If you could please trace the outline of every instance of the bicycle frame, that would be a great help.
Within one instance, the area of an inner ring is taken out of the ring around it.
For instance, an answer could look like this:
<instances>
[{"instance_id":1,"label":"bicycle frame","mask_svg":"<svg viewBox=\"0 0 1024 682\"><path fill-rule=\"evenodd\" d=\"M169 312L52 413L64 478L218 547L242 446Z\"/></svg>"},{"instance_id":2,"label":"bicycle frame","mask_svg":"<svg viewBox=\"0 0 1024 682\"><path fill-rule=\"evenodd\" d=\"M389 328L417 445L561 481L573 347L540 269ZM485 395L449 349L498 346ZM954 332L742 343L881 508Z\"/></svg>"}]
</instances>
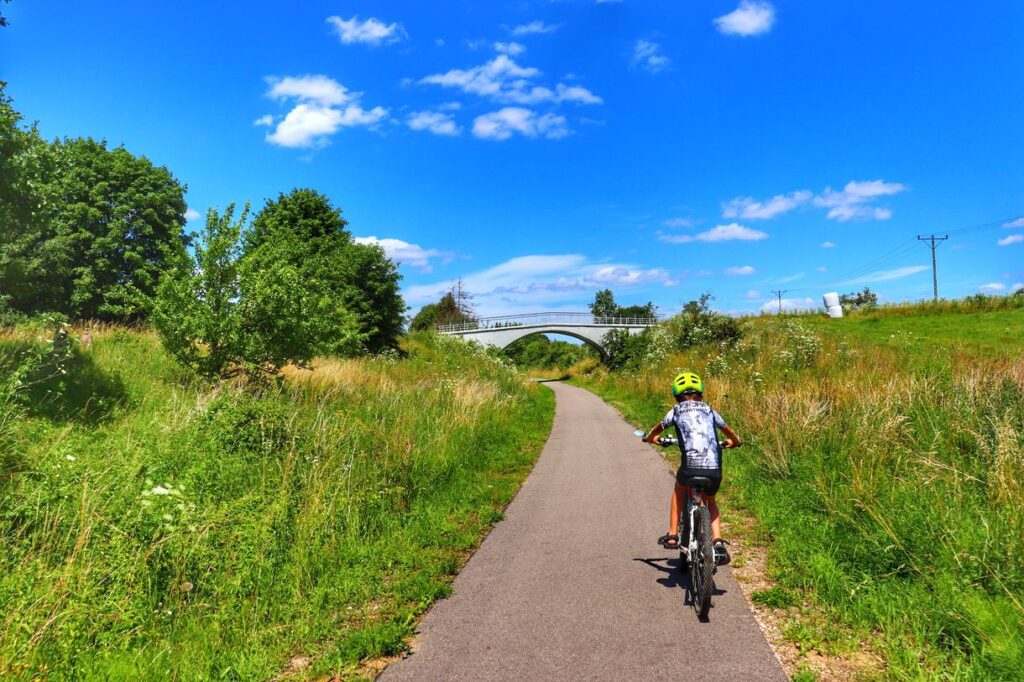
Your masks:
<instances>
[{"instance_id":1,"label":"bicycle frame","mask_svg":"<svg viewBox=\"0 0 1024 682\"><path fill-rule=\"evenodd\" d=\"M688 563L691 557L695 555L697 548L696 534L694 528L694 516L696 509L706 505L703 498L701 486L687 486L688 493L686 497L685 506L681 511L677 531L680 541L681 558ZM686 542L685 547L682 542L685 535Z\"/></svg>"}]
</instances>

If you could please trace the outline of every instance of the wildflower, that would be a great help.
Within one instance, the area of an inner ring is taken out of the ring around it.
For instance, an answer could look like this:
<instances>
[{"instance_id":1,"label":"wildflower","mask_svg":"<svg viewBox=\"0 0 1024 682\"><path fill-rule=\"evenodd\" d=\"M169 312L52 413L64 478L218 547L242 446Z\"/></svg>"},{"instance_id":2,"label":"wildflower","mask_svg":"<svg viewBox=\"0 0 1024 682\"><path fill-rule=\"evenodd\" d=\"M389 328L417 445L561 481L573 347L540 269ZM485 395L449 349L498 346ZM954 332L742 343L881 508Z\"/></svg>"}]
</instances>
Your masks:
<instances>
[{"instance_id":1,"label":"wildflower","mask_svg":"<svg viewBox=\"0 0 1024 682\"><path fill-rule=\"evenodd\" d=\"M76 461L76 457L72 455L69 454L65 456L67 460L72 462Z\"/></svg>"}]
</instances>

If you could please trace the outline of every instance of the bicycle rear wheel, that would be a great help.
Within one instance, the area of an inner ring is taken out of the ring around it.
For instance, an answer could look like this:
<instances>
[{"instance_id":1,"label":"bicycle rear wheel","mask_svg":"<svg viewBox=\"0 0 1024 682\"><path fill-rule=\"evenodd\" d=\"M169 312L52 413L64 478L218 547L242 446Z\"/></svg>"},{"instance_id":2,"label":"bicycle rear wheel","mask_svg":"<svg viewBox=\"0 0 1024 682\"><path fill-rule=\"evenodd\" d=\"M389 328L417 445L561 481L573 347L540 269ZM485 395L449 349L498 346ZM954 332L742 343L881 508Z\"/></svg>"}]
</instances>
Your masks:
<instances>
[{"instance_id":1,"label":"bicycle rear wheel","mask_svg":"<svg viewBox=\"0 0 1024 682\"><path fill-rule=\"evenodd\" d=\"M715 568L714 557L711 534L710 513L706 507L701 506L694 513L694 527L697 550L691 559L690 563L694 602L699 618L705 618L711 606L711 598L713 587L713 576Z\"/></svg>"}]
</instances>

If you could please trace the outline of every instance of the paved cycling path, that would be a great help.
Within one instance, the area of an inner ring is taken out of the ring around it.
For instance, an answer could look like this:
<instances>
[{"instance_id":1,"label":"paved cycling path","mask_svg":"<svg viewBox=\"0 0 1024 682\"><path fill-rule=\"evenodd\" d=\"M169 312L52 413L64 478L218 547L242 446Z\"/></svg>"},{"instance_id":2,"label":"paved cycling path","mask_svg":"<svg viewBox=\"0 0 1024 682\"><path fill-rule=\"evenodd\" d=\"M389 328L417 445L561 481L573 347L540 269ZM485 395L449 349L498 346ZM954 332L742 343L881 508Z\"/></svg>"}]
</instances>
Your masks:
<instances>
[{"instance_id":1,"label":"paved cycling path","mask_svg":"<svg viewBox=\"0 0 1024 682\"><path fill-rule=\"evenodd\" d=\"M617 680L663 678L689 678L715 680L786 680L785 674L764 639L727 567L719 569L709 622L699 622L693 609L684 605L685 593L677 567L678 552L667 552L654 543L664 529L673 476L660 455L632 435L633 428L595 395L570 385L550 383L558 398L553 430L537 464L504 516L455 580L453 596L436 604L422 621L410 656L387 667L381 680Z\"/></svg>"}]
</instances>

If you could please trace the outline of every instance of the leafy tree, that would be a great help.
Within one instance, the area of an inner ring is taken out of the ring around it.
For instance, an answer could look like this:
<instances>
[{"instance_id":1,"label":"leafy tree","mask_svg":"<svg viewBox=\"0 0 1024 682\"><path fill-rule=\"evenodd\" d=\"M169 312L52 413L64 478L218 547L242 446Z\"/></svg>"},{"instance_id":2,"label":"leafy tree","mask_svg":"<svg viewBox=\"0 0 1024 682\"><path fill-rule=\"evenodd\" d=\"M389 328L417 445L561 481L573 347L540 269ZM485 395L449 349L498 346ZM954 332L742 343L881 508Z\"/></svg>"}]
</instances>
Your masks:
<instances>
[{"instance_id":1,"label":"leafy tree","mask_svg":"<svg viewBox=\"0 0 1024 682\"><path fill-rule=\"evenodd\" d=\"M18 281L11 289L11 306L22 312L56 311L76 317L129 320L146 316L162 272L185 259L188 238L184 234L184 188L164 167L154 167L148 159L134 156L123 148L108 149L105 143L87 139L65 139L31 152L28 157L40 174L38 208L21 221L17 236L3 234L3 278Z\"/></svg>"},{"instance_id":2,"label":"leafy tree","mask_svg":"<svg viewBox=\"0 0 1024 682\"><path fill-rule=\"evenodd\" d=\"M6 18L1 15L0 16L0 27L5 27L9 25L9 24ZM11 2L10 1L10 0L0 0L0 2L7 3Z\"/></svg>"},{"instance_id":3,"label":"leafy tree","mask_svg":"<svg viewBox=\"0 0 1024 682\"><path fill-rule=\"evenodd\" d=\"M588 305L594 317L614 317L619 309L615 302L613 293L609 288L596 292L594 302Z\"/></svg>"},{"instance_id":4,"label":"leafy tree","mask_svg":"<svg viewBox=\"0 0 1024 682\"><path fill-rule=\"evenodd\" d=\"M840 296L840 305L845 312L849 312L863 310L869 310L877 307L878 300L877 294L873 292L866 286L863 291L846 294Z\"/></svg>"},{"instance_id":5,"label":"leafy tree","mask_svg":"<svg viewBox=\"0 0 1024 682\"><path fill-rule=\"evenodd\" d=\"M50 156L47 144L39 135L35 125L23 127L21 115L14 109L12 100L3 93L7 83L0 81L0 313L9 306L23 308L37 296L36 284L47 271L41 267L41 220L40 211L43 201L40 189L44 175L50 165Z\"/></svg>"},{"instance_id":6,"label":"leafy tree","mask_svg":"<svg viewBox=\"0 0 1024 682\"><path fill-rule=\"evenodd\" d=\"M272 373L288 362L304 363L323 351L344 356L360 351L364 340L353 317L336 298L311 281L285 258L272 259L272 244L263 253L267 260L243 260L241 236L250 210L247 205L235 221L233 204L222 215L210 209L194 261L170 271L160 284L152 321L168 351L184 365L209 378L222 377L241 371Z\"/></svg>"},{"instance_id":7,"label":"leafy tree","mask_svg":"<svg viewBox=\"0 0 1024 682\"><path fill-rule=\"evenodd\" d=\"M454 286L451 291L445 293L437 303L427 304L419 311L410 324L410 330L415 331L426 331L431 330L440 325L472 323L478 321L475 317L460 306L457 298L458 290Z\"/></svg>"},{"instance_id":8,"label":"leafy tree","mask_svg":"<svg viewBox=\"0 0 1024 682\"><path fill-rule=\"evenodd\" d=\"M410 323L410 330L414 332L427 331L434 329L436 325L436 320L438 309L438 303L431 303L423 306L412 319Z\"/></svg>"},{"instance_id":9,"label":"leafy tree","mask_svg":"<svg viewBox=\"0 0 1024 682\"><path fill-rule=\"evenodd\" d=\"M611 329L601 340L607 354L605 360L607 366L612 370L637 369L646 355L651 343L651 332L646 329L639 333L633 335L626 329Z\"/></svg>"},{"instance_id":10,"label":"leafy tree","mask_svg":"<svg viewBox=\"0 0 1024 682\"><path fill-rule=\"evenodd\" d=\"M354 243L339 209L334 208L326 196L312 189L297 189L267 202L254 219L252 228L245 236L244 259L267 267L279 260L284 260L325 293L333 297L356 316L367 350L374 352L396 347L401 332L405 307L399 291L400 273L379 247Z\"/></svg>"},{"instance_id":11,"label":"leafy tree","mask_svg":"<svg viewBox=\"0 0 1024 682\"><path fill-rule=\"evenodd\" d=\"M542 334L537 334L520 339L504 349L503 354L515 363L518 367L529 368L551 368L566 369L582 359L592 355L594 351L588 346L584 344L575 344L560 340L553 340Z\"/></svg>"}]
</instances>

